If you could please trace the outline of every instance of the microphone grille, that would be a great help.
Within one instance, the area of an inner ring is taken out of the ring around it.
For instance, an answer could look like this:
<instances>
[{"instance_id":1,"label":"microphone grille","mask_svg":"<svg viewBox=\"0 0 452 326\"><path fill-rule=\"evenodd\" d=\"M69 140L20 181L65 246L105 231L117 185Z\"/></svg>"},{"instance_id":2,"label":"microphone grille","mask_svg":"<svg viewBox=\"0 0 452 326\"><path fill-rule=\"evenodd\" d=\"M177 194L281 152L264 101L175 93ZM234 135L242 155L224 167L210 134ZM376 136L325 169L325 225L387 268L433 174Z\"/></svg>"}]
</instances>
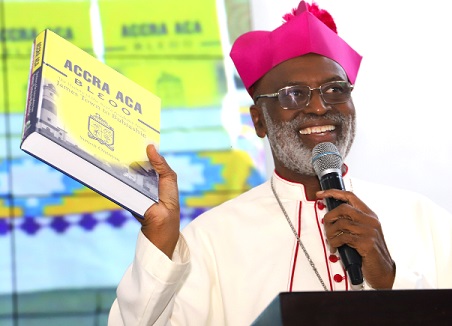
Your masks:
<instances>
[{"instance_id":1,"label":"microphone grille","mask_svg":"<svg viewBox=\"0 0 452 326\"><path fill-rule=\"evenodd\" d=\"M319 177L323 175L324 171L331 170L341 170L342 164L342 158L337 148L333 143L327 142L317 144L312 151L312 162L315 172Z\"/></svg>"}]
</instances>

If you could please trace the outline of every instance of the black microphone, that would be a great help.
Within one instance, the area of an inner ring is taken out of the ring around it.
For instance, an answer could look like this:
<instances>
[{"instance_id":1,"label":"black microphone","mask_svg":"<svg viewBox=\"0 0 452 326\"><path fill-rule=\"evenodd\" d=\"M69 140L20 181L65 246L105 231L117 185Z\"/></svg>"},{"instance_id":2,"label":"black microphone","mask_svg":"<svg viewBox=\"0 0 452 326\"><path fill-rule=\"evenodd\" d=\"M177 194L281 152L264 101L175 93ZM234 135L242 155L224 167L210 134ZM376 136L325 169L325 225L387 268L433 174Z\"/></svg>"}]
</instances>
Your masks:
<instances>
[{"instance_id":1,"label":"black microphone","mask_svg":"<svg viewBox=\"0 0 452 326\"><path fill-rule=\"evenodd\" d=\"M341 169L343 164L341 155L335 145L329 142L323 142L315 146L312 151L312 162L315 172L319 179L322 190L334 189L345 190L345 187L343 182ZM350 280L353 285L359 285L363 283L362 266L362 258L356 250L346 245L342 245L338 250L343 264L349 276ZM329 211L344 203L345 202L332 198L326 198L326 204Z\"/></svg>"}]
</instances>

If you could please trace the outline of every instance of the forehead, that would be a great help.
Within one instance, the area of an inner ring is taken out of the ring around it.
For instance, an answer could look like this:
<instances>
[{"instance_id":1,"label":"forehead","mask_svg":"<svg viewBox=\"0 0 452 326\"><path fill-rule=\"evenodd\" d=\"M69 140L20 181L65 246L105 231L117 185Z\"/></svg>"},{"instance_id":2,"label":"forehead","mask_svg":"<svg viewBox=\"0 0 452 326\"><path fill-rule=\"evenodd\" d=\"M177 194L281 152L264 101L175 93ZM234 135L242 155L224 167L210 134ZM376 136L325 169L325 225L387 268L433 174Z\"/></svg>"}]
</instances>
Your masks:
<instances>
[{"instance_id":1,"label":"forehead","mask_svg":"<svg viewBox=\"0 0 452 326\"><path fill-rule=\"evenodd\" d=\"M316 54L307 54L283 62L272 69L264 75L259 83L260 87L280 88L292 84L306 84L312 87L321 85L323 83L333 80L348 80L347 76L343 68L335 61L323 56Z\"/></svg>"}]
</instances>

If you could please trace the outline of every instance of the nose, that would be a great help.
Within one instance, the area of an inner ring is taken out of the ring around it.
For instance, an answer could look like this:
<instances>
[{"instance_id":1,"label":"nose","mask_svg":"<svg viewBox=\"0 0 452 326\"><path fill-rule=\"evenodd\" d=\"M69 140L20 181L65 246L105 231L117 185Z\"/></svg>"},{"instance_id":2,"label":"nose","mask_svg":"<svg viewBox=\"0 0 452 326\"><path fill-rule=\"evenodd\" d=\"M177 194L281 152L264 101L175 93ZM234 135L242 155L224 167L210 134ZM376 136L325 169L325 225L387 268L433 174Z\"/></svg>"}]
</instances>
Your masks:
<instances>
[{"instance_id":1,"label":"nose","mask_svg":"<svg viewBox=\"0 0 452 326\"><path fill-rule=\"evenodd\" d=\"M318 115L322 115L326 113L327 111L331 110L331 106L324 101L318 88L314 88L316 89L311 89L309 101L304 110L305 113L312 113Z\"/></svg>"}]
</instances>

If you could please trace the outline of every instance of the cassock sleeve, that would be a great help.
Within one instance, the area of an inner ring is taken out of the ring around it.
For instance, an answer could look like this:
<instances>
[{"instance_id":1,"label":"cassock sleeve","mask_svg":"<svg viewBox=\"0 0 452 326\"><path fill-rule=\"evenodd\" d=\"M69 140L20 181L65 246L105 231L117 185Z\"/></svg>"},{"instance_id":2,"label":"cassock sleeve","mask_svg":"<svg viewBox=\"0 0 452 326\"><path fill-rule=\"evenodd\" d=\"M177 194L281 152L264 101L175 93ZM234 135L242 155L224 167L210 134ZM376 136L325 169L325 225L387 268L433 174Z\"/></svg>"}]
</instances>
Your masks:
<instances>
[{"instance_id":1,"label":"cassock sleeve","mask_svg":"<svg viewBox=\"0 0 452 326\"><path fill-rule=\"evenodd\" d=\"M188 247L182 235L180 235L172 260L171 260L155 246L140 232L138 237L135 256L133 262L126 271L117 288L117 298L114 302L111 308L108 321L108 326L118 326L123 325L127 326L138 325L168 325L174 304L174 295L179 287L182 279L188 268L190 261L190 256Z\"/></svg>"}]
</instances>

